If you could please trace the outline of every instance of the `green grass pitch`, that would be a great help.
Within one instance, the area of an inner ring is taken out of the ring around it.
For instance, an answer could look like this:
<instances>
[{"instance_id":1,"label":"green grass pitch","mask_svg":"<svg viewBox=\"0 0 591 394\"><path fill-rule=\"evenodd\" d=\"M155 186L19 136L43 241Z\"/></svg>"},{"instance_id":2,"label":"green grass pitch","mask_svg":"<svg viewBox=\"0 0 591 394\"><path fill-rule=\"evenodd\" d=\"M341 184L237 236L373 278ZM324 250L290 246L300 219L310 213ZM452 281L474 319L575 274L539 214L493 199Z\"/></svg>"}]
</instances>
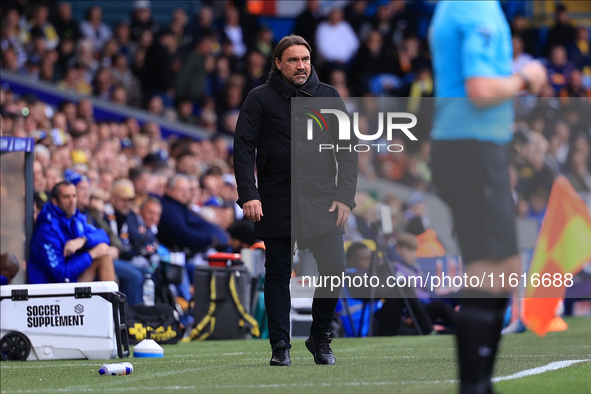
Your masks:
<instances>
[{"instance_id":1,"label":"green grass pitch","mask_svg":"<svg viewBox=\"0 0 591 394\"><path fill-rule=\"evenodd\" d=\"M267 340L195 342L164 346L165 356L161 359L126 359L134 365L135 372L130 376L100 377L97 369L103 362L96 360L78 360L31 362L0 362L1 394L22 393L83 392L136 393L306 393L316 392L346 394L351 393L456 393L456 370L454 336L441 336L349 339L337 339L332 343L338 361L336 366L316 366L301 340L292 341L292 367L269 367L270 349ZM566 332L550 333L544 338L539 338L530 332L505 336L494 376L504 377L559 361L591 359L591 318L570 318L566 320L570 327ZM502 381L494 386L499 393L537 394L556 393L591 394L591 361L575 363L568 367L531 376Z\"/></svg>"}]
</instances>

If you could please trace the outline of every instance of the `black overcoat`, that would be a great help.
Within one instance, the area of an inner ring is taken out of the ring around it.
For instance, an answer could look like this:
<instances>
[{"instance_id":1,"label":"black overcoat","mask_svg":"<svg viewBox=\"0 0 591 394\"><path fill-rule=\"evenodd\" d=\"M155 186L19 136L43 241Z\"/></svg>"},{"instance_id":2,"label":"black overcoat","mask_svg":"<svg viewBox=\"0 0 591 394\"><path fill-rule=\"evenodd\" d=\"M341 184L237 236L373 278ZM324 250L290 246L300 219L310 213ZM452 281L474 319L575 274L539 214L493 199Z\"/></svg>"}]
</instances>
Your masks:
<instances>
[{"instance_id":1,"label":"black overcoat","mask_svg":"<svg viewBox=\"0 0 591 394\"><path fill-rule=\"evenodd\" d=\"M310 239L325 235L345 233L343 227L336 226L337 211L328 212L333 200L347 204L352 210L355 206L354 199L357 180L357 154L352 150L345 149L337 151L326 149L319 151L319 143L337 145L338 131L336 116L323 114L330 132L319 132L315 129L313 140L307 140L307 120L301 99L322 97L329 101L331 106L346 113L346 108L336 89L329 85L320 82L313 68L310 78L302 87L297 88L285 81L280 74L270 74L266 83L251 90L242 106L236 129L234 141L234 164L239 196L238 204L242 206L245 202L255 199L262 201L263 218L255 224L255 236L259 238L270 238L289 237L293 239ZM291 108L292 98L302 98L294 101L301 105ZM355 144L355 141L344 141L346 145ZM257 171L257 180L254 174L255 160Z\"/></svg>"}]
</instances>

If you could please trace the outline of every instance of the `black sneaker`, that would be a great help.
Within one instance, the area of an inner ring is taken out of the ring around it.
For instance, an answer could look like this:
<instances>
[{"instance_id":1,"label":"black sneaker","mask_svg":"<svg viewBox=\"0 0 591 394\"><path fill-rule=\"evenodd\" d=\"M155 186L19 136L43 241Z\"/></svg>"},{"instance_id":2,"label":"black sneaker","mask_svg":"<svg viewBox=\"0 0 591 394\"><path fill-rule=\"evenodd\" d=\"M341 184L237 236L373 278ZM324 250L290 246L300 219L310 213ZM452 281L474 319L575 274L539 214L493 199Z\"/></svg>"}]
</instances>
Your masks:
<instances>
[{"instance_id":1,"label":"black sneaker","mask_svg":"<svg viewBox=\"0 0 591 394\"><path fill-rule=\"evenodd\" d=\"M290 344L285 342L284 340L280 340L272 346L272 357L270 361L270 366L291 366L291 362L289 349L291 348Z\"/></svg>"},{"instance_id":2,"label":"black sneaker","mask_svg":"<svg viewBox=\"0 0 591 394\"><path fill-rule=\"evenodd\" d=\"M314 358L315 363L319 365L333 365L336 363L336 359L330 345L332 341L330 337L330 332L326 332L317 338L311 335L306 339L305 343L307 348L312 354Z\"/></svg>"}]
</instances>

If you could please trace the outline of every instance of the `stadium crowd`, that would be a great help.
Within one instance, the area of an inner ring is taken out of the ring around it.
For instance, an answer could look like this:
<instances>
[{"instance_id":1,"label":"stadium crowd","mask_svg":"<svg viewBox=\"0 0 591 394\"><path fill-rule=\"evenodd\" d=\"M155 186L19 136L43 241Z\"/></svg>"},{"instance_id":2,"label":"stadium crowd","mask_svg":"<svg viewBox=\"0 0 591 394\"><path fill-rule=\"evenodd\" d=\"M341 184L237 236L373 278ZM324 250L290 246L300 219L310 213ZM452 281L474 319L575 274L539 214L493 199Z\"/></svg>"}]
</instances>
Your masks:
<instances>
[{"instance_id":1,"label":"stadium crowd","mask_svg":"<svg viewBox=\"0 0 591 394\"><path fill-rule=\"evenodd\" d=\"M34 178L36 216L52 199L55 186L65 180L76 186L78 208L93 224L108 231L111 242L107 254L116 262L116 273L138 289L145 273L152 269L150 258L162 243L172 251L188 249L197 257L209 247L233 244L237 249L255 242L236 202L237 196L230 147L224 136L233 134L243 99L250 90L266 81L276 38L268 26L257 26L257 17L248 13L242 2L226 2L223 9L205 4L193 18L182 9L174 9L168 27L154 21L149 1L135 1L130 17L110 27L103 23L101 6L90 6L83 21L73 20L71 4L64 2L16 2L2 5L1 49L2 69L54 84L60 89L131 107L140 107L165 119L200 126L211 138L198 141L174 136L163 140L158 123L139 124L133 117L122 122L95 120L92 101L84 98L53 107L31 96L19 96L1 88L1 134L36 138ZM564 173L579 193L591 192L591 121L591 53L588 28L572 26L565 8L559 6L545 45L540 45L539 36L521 14L512 19L515 72L534 57L545 63L550 78L540 96L518 99L513 164L510 171L518 215L542 220L555 174ZM433 82L426 39L419 37L416 11L404 1L380 2L373 15L368 15L368 1L352 1L343 8L334 7L324 14L316 1L308 1L306 10L296 18L294 31L312 43L312 61L322 80L336 87L348 105L350 96L371 98L383 96L424 98L433 97ZM408 144L403 152L392 154L361 153L358 172L369 179L382 179L401 183L416 190L406 202L391 193L380 202L391 206L397 235L405 231L420 236L430 228L422 192L431 192L428 135L422 135L416 145ZM365 192L358 192L355 214L347 225L350 239L371 238L371 225L376 219L376 200ZM137 294L131 303L142 301Z\"/></svg>"}]
</instances>

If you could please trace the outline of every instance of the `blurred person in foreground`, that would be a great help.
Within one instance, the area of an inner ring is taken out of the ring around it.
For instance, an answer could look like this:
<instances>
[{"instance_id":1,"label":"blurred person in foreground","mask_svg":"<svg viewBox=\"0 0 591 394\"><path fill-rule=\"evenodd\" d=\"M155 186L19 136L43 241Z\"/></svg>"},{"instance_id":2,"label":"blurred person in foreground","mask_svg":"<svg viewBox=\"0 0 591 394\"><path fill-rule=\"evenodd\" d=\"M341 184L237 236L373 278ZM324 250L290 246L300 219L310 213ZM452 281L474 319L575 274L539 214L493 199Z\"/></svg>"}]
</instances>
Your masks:
<instances>
[{"instance_id":1,"label":"blurred person in foreground","mask_svg":"<svg viewBox=\"0 0 591 394\"><path fill-rule=\"evenodd\" d=\"M234 140L234 161L240 204L247 219L255 222L255 236L264 241L266 248L266 264L265 301L269 322L269 337L272 348L271 366L290 366L290 281L295 240L299 249L311 248L321 276L342 275L345 267L344 226L355 204L354 199L357 180L357 156L355 152L339 151L327 151L325 156L319 155L315 143L338 141L337 132L317 134L313 143L294 143L296 138L303 140L303 126L296 125L295 132L291 127L293 120L291 114L291 100L296 97L330 97L341 112L346 113L345 105L336 89L320 81L311 63L310 46L302 37L293 35L283 38L275 47L271 72L266 83L250 91L240 112ZM330 345L331 326L340 291L339 287L335 289L316 288L312 308L313 319L306 345L317 364L335 364L336 360ZM258 168L258 188L255 183L254 165ZM292 150L298 169L292 168ZM334 181L338 162L338 186ZM318 163L324 163L325 168L318 168Z\"/></svg>"},{"instance_id":2,"label":"blurred person in foreground","mask_svg":"<svg viewBox=\"0 0 591 394\"><path fill-rule=\"evenodd\" d=\"M495 277L501 273L521 273L521 264L516 242L514 207L509 179L507 146L512 137L511 124L514 116L510 98L527 88L531 94L537 94L546 80L546 71L539 63L533 62L523 66L519 74L512 74L512 49L510 29L498 1L476 2L438 2L430 28L430 45L435 74L436 112L431 137L433 141L432 152L433 184L438 188L441 197L451 208L467 275L481 277L483 272L492 273ZM481 288L464 288L462 308L457 320L457 341L459 360L460 394L492 394L492 375L505 312L510 294L499 282L485 282Z\"/></svg>"},{"instance_id":3,"label":"blurred person in foreground","mask_svg":"<svg viewBox=\"0 0 591 394\"><path fill-rule=\"evenodd\" d=\"M8 252L0 255L0 285L4 285L11 284L13 280L16 276L20 268L18 258L13 254Z\"/></svg>"},{"instance_id":4,"label":"blurred person in foreground","mask_svg":"<svg viewBox=\"0 0 591 394\"><path fill-rule=\"evenodd\" d=\"M76 188L72 183L63 181L55 185L52 191L52 201L45 205L39 214L36 224L36 229L31 242L31 254L27 267L29 283L34 284L40 283L85 282L92 281L96 278L101 281L115 281L115 273L112 259L109 253L109 238L104 231L95 227L87 222L86 216L78 211Z\"/></svg>"}]
</instances>

